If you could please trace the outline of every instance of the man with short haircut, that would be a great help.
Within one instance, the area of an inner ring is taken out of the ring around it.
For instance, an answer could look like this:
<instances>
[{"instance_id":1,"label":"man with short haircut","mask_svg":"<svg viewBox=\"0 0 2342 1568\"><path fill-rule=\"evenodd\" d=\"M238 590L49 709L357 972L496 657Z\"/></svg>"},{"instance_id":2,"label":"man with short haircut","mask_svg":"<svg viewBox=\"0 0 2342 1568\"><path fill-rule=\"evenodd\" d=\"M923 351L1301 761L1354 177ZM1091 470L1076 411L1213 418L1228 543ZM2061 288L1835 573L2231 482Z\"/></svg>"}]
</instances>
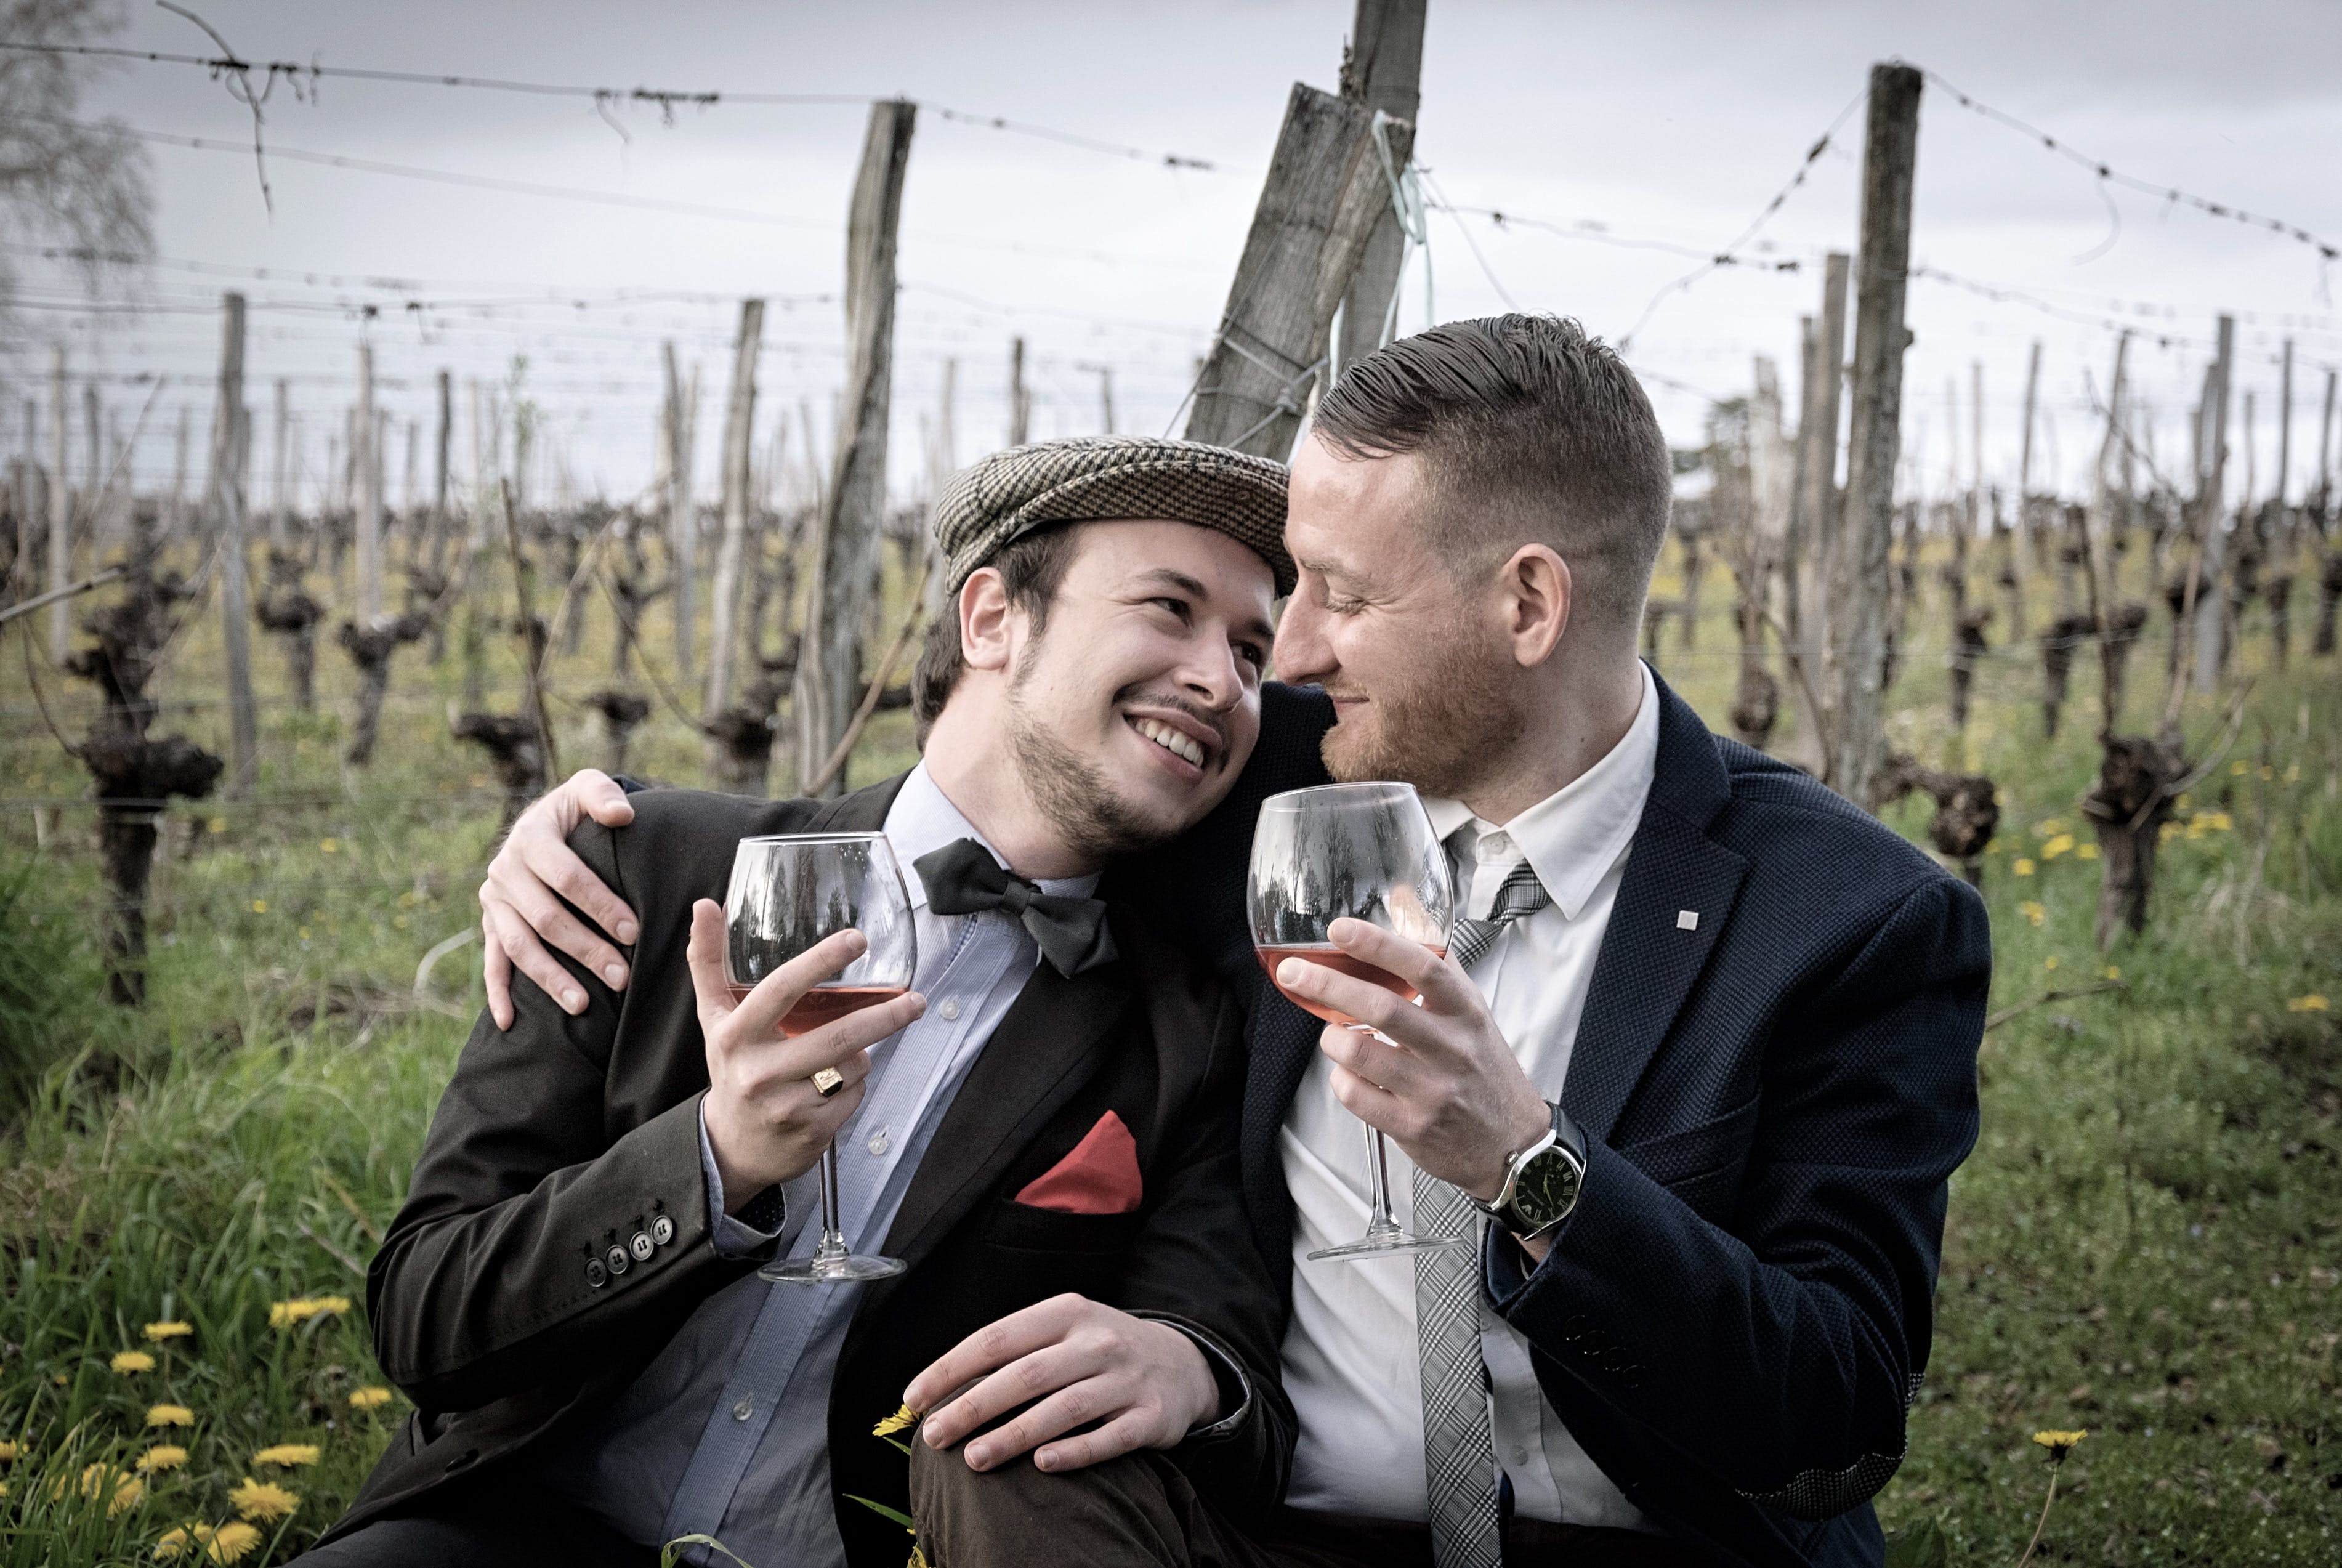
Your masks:
<instances>
[{"instance_id":1,"label":"man with short haircut","mask_svg":"<svg viewBox=\"0 0 2342 1568\"><path fill-rule=\"evenodd\" d=\"M843 799L770 803L673 789L646 792L629 826L581 825L573 850L641 911L624 994L582 964L560 971L573 1011L525 986L509 1032L485 1016L467 1044L368 1282L378 1359L417 1405L348 1513L308 1560L324 1566L653 1563L663 1543L698 1534L765 1568L900 1564L908 1465L872 1428L896 1413L905 1385L942 1356L1021 1397L966 1448L969 1461L1062 1471L1126 1458L1242 1512L1269 1509L1283 1490L1294 1425L1275 1373L1284 1303L1254 1245L1236 1167L1243 1014L1210 970L1142 919L1108 864L1189 828L1228 792L1255 744L1273 594L1287 588L1282 465L1191 444L1114 437L1051 443L998 454L959 476L937 504L950 604L919 665L924 762ZM722 897L740 839L815 832L883 832L906 875L919 951L911 993L786 1039L777 1024L802 994L865 950L860 933L837 933L733 1000L726 984ZM806 1256L821 1234L816 1161L836 1140L841 1229L858 1248L906 1260L907 1273L863 1285L766 1283L751 1271L774 1255Z\"/></svg>"},{"instance_id":2,"label":"man with short haircut","mask_svg":"<svg viewBox=\"0 0 2342 1568\"><path fill-rule=\"evenodd\" d=\"M1646 397L1618 356L1566 321L1515 315L1449 324L1367 355L1322 400L1295 460L1286 540L1300 574L1283 617L1253 764L1213 816L1139 866L1165 916L1253 998L1241 1164L1260 1251L1285 1273L1293 1303L1281 1363L1302 1426L1286 1508L1266 1526L1228 1522L1163 1475L1118 1460L1068 1479L950 1462L984 1390L928 1417L912 1481L923 1545L936 1568L1106 1563L1287 1564L1877 1564L1884 1543L1870 1501L1901 1462L1907 1409L1926 1366L1948 1180L1977 1136L1975 1067L1991 957L1981 901L1927 856L1807 776L1709 731L1634 652L1671 497L1669 454ZM1420 1007L1322 966L1286 960L1285 984L1378 1033L1321 1027L1259 975L1243 910L1245 869L1258 803L1278 790L1376 776L1416 784L1456 872L1456 926L1445 959L1360 924L1336 923L1334 942L1421 991ZM538 867L588 909L616 904L575 879L546 825L575 811L617 814L606 782L581 776L522 819L481 896L490 930L532 974L543 963L513 901L534 898ZM1389 1134L1397 1219L1410 1229L1456 1233L1487 1217L1482 1249L1396 1261L1307 1263L1310 1250L1357 1237L1367 1217L1367 1160L1355 1117ZM950 1359L912 1389L915 1403L946 1393L960 1366Z\"/></svg>"}]
</instances>

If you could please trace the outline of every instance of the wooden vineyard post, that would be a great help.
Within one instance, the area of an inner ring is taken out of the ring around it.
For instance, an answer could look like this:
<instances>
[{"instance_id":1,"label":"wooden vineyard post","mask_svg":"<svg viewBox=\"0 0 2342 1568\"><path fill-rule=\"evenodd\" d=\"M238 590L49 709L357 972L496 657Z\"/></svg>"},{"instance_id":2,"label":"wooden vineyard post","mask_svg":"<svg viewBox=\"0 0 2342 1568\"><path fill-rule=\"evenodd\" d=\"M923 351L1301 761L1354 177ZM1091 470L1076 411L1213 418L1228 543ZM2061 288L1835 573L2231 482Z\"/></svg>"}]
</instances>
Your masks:
<instances>
[{"instance_id":1,"label":"wooden vineyard post","mask_svg":"<svg viewBox=\"0 0 2342 1568\"><path fill-rule=\"evenodd\" d=\"M1366 109L1414 124L1419 114L1421 61L1427 0L1357 0L1353 27L1341 74L1341 97ZM1367 237L1343 301L1341 331L1333 366L1335 375L1380 347L1395 319L1392 307L1401 279L1407 241L1396 208L1386 202Z\"/></svg>"},{"instance_id":2,"label":"wooden vineyard post","mask_svg":"<svg viewBox=\"0 0 2342 1568\"><path fill-rule=\"evenodd\" d=\"M289 382L281 376L275 382L272 498L268 540L273 550L284 550L288 544L290 524Z\"/></svg>"},{"instance_id":3,"label":"wooden vineyard post","mask_svg":"<svg viewBox=\"0 0 2342 1568\"><path fill-rule=\"evenodd\" d=\"M2016 524L2015 566L2018 585L2009 641L2013 647L2027 633L2025 601L2030 597L2030 578L2036 568L2047 565L2042 534L2037 524L2032 486L2034 442L2038 418L2038 387L2042 345L2037 339L2030 345L2023 404Z\"/></svg>"},{"instance_id":4,"label":"wooden vineyard post","mask_svg":"<svg viewBox=\"0 0 2342 1568\"><path fill-rule=\"evenodd\" d=\"M211 503L216 518L222 569L222 616L229 688L232 746L227 793L231 798L245 798L255 788L257 769L255 706L251 677L247 594L245 464L250 419L244 404L245 296L232 290L224 295L223 330L211 464Z\"/></svg>"},{"instance_id":5,"label":"wooden vineyard post","mask_svg":"<svg viewBox=\"0 0 2342 1568\"><path fill-rule=\"evenodd\" d=\"M49 608L49 650L52 664L63 665L70 653L72 607L63 592L71 584L70 560L72 495L67 475L68 434L68 404L65 349L62 344L53 346L50 378L50 458L48 482L49 534L47 590L58 596Z\"/></svg>"},{"instance_id":6,"label":"wooden vineyard post","mask_svg":"<svg viewBox=\"0 0 2342 1568\"><path fill-rule=\"evenodd\" d=\"M916 106L909 101L884 100L872 104L863 157L850 207L846 251L847 370L843 411L814 540L812 591L795 685L796 774L801 788L821 770L851 723L861 676L861 635L876 572L884 512L896 274L896 241ZM847 769L840 765L827 786L843 794Z\"/></svg>"},{"instance_id":7,"label":"wooden vineyard post","mask_svg":"<svg viewBox=\"0 0 2342 1568\"><path fill-rule=\"evenodd\" d=\"M687 689L695 664L696 527L692 513L691 467L693 433L672 341L662 344L667 460L666 510L674 588L674 655L676 681Z\"/></svg>"},{"instance_id":8,"label":"wooden vineyard post","mask_svg":"<svg viewBox=\"0 0 2342 1568\"><path fill-rule=\"evenodd\" d=\"M951 475L956 471L956 358L946 358L944 362L937 415L929 453L928 491L930 506L926 547L931 557L938 553L933 510ZM938 564L929 569L925 579L923 611L929 620L944 612L946 574Z\"/></svg>"},{"instance_id":9,"label":"wooden vineyard post","mask_svg":"<svg viewBox=\"0 0 2342 1568\"><path fill-rule=\"evenodd\" d=\"M1867 809L1884 742L1884 677L1903 364L1907 337L1904 316L1922 74L1907 65L1879 65L1871 71L1864 170L1847 509L1837 601L1846 606L1846 624L1834 683L1837 694L1828 784Z\"/></svg>"},{"instance_id":10,"label":"wooden vineyard post","mask_svg":"<svg viewBox=\"0 0 2342 1568\"><path fill-rule=\"evenodd\" d=\"M371 625L384 613L381 550L382 499L375 399L373 359L370 344L358 346L358 408L351 427L351 471L354 486L356 574L355 620L362 625Z\"/></svg>"},{"instance_id":11,"label":"wooden vineyard post","mask_svg":"<svg viewBox=\"0 0 2342 1568\"><path fill-rule=\"evenodd\" d=\"M739 638L737 622L750 510L749 471L756 359L761 346L764 301L753 298L743 301L730 392L722 459L723 530L713 587L713 618L702 714L711 717L728 705Z\"/></svg>"},{"instance_id":12,"label":"wooden vineyard post","mask_svg":"<svg viewBox=\"0 0 2342 1568\"><path fill-rule=\"evenodd\" d=\"M1844 381L1845 333L1850 259L1835 251L1825 257L1822 312L1817 321L1799 416L1798 443L1799 476L1793 525L1796 537L1787 549L1784 567L1788 633L1787 654L1801 691L1814 688L1827 664L1837 623L1830 594L1841 517L1841 499L1837 481L1837 439ZM1807 714L1811 754L1817 772L1827 771L1828 694L1825 688L1818 693L1824 709Z\"/></svg>"},{"instance_id":13,"label":"wooden vineyard post","mask_svg":"<svg viewBox=\"0 0 2342 1568\"><path fill-rule=\"evenodd\" d=\"M1325 367L1332 319L1376 222L1390 205L1389 185L1372 113L1297 82L1290 94L1285 120L1185 432L1187 438L1283 460L1292 452L1312 383ZM1394 166L1403 165L1412 151L1412 123L1386 122L1382 139Z\"/></svg>"},{"instance_id":14,"label":"wooden vineyard post","mask_svg":"<svg viewBox=\"0 0 2342 1568\"><path fill-rule=\"evenodd\" d=\"M2263 580L2263 592L2269 608L2273 661L2277 671L2286 670L2289 660L2290 627L2289 609L2295 565L2296 514L2287 504L2293 409L2294 344L2289 337L2283 342L2282 350L2277 480L2272 494L2274 536L2268 541L2269 564Z\"/></svg>"},{"instance_id":15,"label":"wooden vineyard post","mask_svg":"<svg viewBox=\"0 0 2342 1568\"><path fill-rule=\"evenodd\" d=\"M2218 317L2217 342L2206 421L2207 434L2202 497L2199 504L2197 565L2191 574L2195 685L2207 693L2216 690L2224 663L2228 629L2224 619L2227 538L2222 528L2229 394L2233 372L2234 317L2224 314Z\"/></svg>"},{"instance_id":16,"label":"wooden vineyard post","mask_svg":"<svg viewBox=\"0 0 2342 1568\"><path fill-rule=\"evenodd\" d=\"M1022 335L1012 338L1010 370L1007 397L1008 415L1006 444L1010 447L1020 446L1028 443L1031 400L1025 376L1026 343Z\"/></svg>"}]
</instances>

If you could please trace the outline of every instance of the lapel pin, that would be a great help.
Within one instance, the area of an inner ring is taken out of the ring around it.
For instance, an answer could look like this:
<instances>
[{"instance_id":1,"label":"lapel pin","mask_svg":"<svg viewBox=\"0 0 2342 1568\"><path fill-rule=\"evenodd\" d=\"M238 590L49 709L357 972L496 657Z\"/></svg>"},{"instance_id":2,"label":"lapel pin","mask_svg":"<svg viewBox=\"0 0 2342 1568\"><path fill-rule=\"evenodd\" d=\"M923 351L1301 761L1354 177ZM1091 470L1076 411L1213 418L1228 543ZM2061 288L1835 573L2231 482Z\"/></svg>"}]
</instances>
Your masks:
<instances>
[{"instance_id":1,"label":"lapel pin","mask_svg":"<svg viewBox=\"0 0 2342 1568\"><path fill-rule=\"evenodd\" d=\"M1676 917L1676 925L1678 930L1689 932L1697 930L1700 916L1697 911L1686 909L1679 910Z\"/></svg>"}]
</instances>

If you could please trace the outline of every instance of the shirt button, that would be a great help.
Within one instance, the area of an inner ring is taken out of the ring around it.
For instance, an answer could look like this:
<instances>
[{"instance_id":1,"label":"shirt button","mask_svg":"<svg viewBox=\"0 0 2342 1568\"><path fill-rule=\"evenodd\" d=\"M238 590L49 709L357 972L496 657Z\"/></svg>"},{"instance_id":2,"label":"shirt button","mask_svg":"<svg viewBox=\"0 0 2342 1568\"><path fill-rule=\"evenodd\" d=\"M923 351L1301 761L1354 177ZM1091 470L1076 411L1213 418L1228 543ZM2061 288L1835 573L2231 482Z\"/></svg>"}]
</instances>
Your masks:
<instances>
[{"instance_id":1,"label":"shirt button","mask_svg":"<svg viewBox=\"0 0 2342 1568\"><path fill-rule=\"evenodd\" d=\"M874 1134L867 1141L867 1149L872 1155L882 1156L887 1153L890 1146L889 1139L886 1131L882 1130Z\"/></svg>"},{"instance_id":2,"label":"shirt button","mask_svg":"<svg viewBox=\"0 0 2342 1568\"><path fill-rule=\"evenodd\" d=\"M733 1414L736 1421L747 1421L753 1413L753 1403L751 1399L742 1398L733 1408Z\"/></svg>"},{"instance_id":3,"label":"shirt button","mask_svg":"<svg viewBox=\"0 0 2342 1568\"><path fill-rule=\"evenodd\" d=\"M1476 852L1476 857L1484 863L1507 858L1515 854L1515 844L1507 834L1496 832L1483 835L1478 842Z\"/></svg>"},{"instance_id":4,"label":"shirt button","mask_svg":"<svg viewBox=\"0 0 2342 1568\"><path fill-rule=\"evenodd\" d=\"M1525 1446L1516 1446L1512 1451L1512 1458L1516 1465L1526 1465L1527 1462L1527 1452Z\"/></svg>"},{"instance_id":5,"label":"shirt button","mask_svg":"<svg viewBox=\"0 0 2342 1568\"><path fill-rule=\"evenodd\" d=\"M961 1009L959 1002L955 998L946 998L938 1006L937 1013L945 1021L955 1021L960 1016Z\"/></svg>"}]
</instances>

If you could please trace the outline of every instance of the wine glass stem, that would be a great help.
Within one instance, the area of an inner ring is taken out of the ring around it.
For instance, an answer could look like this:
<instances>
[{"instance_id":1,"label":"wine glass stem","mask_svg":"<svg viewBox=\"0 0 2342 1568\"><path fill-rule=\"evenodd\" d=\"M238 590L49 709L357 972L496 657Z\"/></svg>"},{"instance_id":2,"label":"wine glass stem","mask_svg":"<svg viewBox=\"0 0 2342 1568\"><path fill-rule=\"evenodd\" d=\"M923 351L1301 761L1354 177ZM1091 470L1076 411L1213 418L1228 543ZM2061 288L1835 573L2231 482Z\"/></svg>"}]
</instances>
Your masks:
<instances>
[{"instance_id":1,"label":"wine glass stem","mask_svg":"<svg viewBox=\"0 0 2342 1568\"><path fill-rule=\"evenodd\" d=\"M838 1181L836 1147L834 1140L822 1153L819 1165L823 1225L823 1236L818 1251L825 1255L843 1253L846 1250L841 1229L839 1216Z\"/></svg>"},{"instance_id":2,"label":"wine glass stem","mask_svg":"<svg viewBox=\"0 0 2342 1568\"><path fill-rule=\"evenodd\" d=\"M1368 1235L1396 1233L1398 1227L1392 1213L1386 1135L1379 1128L1367 1126L1367 1134L1372 1204Z\"/></svg>"}]
</instances>

